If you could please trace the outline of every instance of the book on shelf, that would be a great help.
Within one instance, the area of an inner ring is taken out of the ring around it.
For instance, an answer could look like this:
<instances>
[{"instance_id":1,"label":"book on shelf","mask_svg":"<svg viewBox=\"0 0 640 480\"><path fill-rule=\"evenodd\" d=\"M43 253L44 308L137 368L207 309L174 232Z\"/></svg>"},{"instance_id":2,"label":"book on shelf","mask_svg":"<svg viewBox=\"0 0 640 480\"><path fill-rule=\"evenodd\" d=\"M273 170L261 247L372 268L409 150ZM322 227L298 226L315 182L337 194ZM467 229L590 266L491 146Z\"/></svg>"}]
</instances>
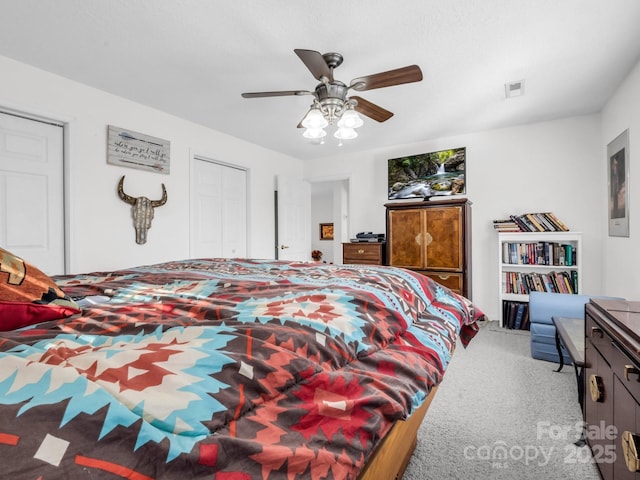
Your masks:
<instances>
[{"instance_id":1,"label":"book on shelf","mask_svg":"<svg viewBox=\"0 0 640 480\"><path fill-rule=\"evenodd\" d=\"M551 212L532 212L519 215L510 215L509 218L503 219L493 220L493 226L495 230L505 232L566 232L571 230Z\"/></svg>"},{"instance_id":2,"label":"book on shelf","mask_svg":"<svg viewBox=\"0 0 640 480\"><path fill-rule=\"evenodd\" d=\"M529 330L529 306L527 302L504 300L503 303L503 327L508 329L523 330Z\"/></svg>"},{"instance_id":3,"label":"book on shelf","mask_svg":"<svg viewBox=\"0 0 640 480\"><path fill-rule=\"evenodd\" d=\"M501 246L502 250L502 264L560 266L575 266L577 250L576 246L570 243L546 241L541 241L537 242L503 242Z\"/></svg>"},{"instance_id":4,"label":"book on shelf","mask_svg":"<svg viewBox=\"0 0 640 480\"><path fill-rule=\"evenodd\" d=\"M513 271L503 271L501 281L503 293L512 294L520 294L527 295L532 291L573 294L578 292L577 277L577 272L557 271L553 271L545 273L539 272L532 272L528 273Z\"/></svg>"},{"instance_id":5,"label":"book on shelf","mask_svg":"<svg viewBox=\"0 0 640 480\"><path fill-rule=\"evenodd\" d=\"M509 219L503 220L493 220L493 226L495 230L502 232L521 232L520 228L513 220Z\"/></svg>"},{"instance_id":6,"label":"book on shelf","mask_svg":"<svg viewBox=\"0 0 640 480\"><path fill-rule=\"evenodd\" d=\"M570 231L570 229L561 221L551 212L546 212L545 214L552 222L552 223L556 225L558 229L558 231Z\"/></svg>"}]
</instances>

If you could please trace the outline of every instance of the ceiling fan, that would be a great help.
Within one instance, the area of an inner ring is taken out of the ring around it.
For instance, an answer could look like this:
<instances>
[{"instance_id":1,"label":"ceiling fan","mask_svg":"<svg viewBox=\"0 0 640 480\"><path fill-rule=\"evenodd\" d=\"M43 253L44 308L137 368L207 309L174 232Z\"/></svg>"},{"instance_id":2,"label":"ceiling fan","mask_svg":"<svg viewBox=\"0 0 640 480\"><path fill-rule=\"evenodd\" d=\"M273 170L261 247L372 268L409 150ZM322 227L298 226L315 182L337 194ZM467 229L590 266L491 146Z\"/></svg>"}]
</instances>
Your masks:
<instances>
[{"instance_id":1,"label":"ceiling fan","mask_svg":"<svg viewBox=\"0 0 640 480\"><path fill-rule=\"evenodd\" d=\"M350 90L363 91L421 81L423 77L421 70L417 65L413 65L353 79L348 85L334 78L334 69L343 63L343 55L334 52L322 54L314 50L294 49L296 54L320 83L315 87L314 91L304 90L294 90L242 93L242 98L255 98L279 96L291 96L312 95L314 99L310 109L298 126L306 128L304 136L308 138L320 138L327 134L323 128L337 121L338 129L334 135L341 139L355 138L356 134L354 129L362 125L362 120L356 112L382 123L392 117L393 113L358 96L348 96Z\"/></svg>"}]
</instances>

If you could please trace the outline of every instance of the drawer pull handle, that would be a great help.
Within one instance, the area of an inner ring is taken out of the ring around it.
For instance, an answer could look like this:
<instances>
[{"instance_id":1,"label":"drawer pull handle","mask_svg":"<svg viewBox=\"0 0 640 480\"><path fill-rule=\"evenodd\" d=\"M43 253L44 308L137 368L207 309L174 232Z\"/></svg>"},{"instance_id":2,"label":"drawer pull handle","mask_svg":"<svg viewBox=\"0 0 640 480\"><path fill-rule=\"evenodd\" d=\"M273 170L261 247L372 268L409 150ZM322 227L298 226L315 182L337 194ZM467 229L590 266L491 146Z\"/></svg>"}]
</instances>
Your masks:
<instances>
[{"instance_id":1,"label":"drawer pull handle","mask_svg":"<svg viewBox=\"0 0 640 480\"><path fill-rule=\"evenodd\" d=\"M363 249L359 249L357 252L357 253L362 254L366 253L365 252L365 250Z\"/></svg>"},{"instance_id":2,"label":"drawer pull handle","mask_svg":"<svg viewBox=\"0 0 640 480\"><path fill-rule=\"evenodd\" d=\"M603 338L603 331L598 327L593 326L592 328L591 326L591 337L595 337L596 334L600 335L599 336L599 338Z\"/></svg>"},{"instance_id":3,"label":"drawer pull handle","mask_svg":"<svg viewBox=\"0 0 640 480\"><path fill-rule=\"evenodd\" d=\"M445 275L441 274L437 276L442 280L446 280L450 278L450 275Z\"/></svg>"},{"instance_id":4,"label":"drawer pull handle","mask_svg":"<svg viewBox=\"0 0 640 480\"><path fill-rule=\"evenodd\" d=\"M599 375L592 374L589 379L589 388L592 401L602 403L604 400L604 387L602 377L598 376Z\"/></svg>"},{"instance_id":5,"label":"drawer pull handle","mask_svg":"<svg viewBox=\"0 0 640 480\"><path fill-rule=\"evenodd\" d=\"M640 460L639 456L640 446L639 442L640 438L635 434L629 431L624 431L622 435L622 448L626 464L629 471L634 472L640 471Z\"/></svg>"},{"instance_id":6,"label":"drawer pull handle","mask_svg":"<svg viewBox=\"0 0 640 480\"><path fill-rule=\"evenodd\" d=\"M625 365L624 368L624 376L627 381L630 381L629 375L638 375L640 376L640 371L632 365ZM640 381L640 377L639 377L636 381Z\"/></svg>"}]
</instances>

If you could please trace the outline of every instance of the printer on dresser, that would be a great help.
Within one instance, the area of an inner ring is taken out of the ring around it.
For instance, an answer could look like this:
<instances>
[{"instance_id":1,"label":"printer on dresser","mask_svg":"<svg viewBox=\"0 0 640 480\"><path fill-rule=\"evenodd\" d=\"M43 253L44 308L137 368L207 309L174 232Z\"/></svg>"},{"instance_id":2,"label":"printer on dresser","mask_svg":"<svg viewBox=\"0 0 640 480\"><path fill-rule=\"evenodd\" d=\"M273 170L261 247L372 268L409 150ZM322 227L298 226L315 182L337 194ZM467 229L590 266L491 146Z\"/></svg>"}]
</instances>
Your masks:
<instances>
[{"instance_id":1,"label":"printer on dresser","mask_svg":"<svg viewBox=\"0 0 640 480\"><path fill-rule=\"evenodd\" d=\"M585 373L584 406L586 436L603 480L640 479L640 302L615 300L591 299L585 309Z\"/></svg>"}]
</instances>

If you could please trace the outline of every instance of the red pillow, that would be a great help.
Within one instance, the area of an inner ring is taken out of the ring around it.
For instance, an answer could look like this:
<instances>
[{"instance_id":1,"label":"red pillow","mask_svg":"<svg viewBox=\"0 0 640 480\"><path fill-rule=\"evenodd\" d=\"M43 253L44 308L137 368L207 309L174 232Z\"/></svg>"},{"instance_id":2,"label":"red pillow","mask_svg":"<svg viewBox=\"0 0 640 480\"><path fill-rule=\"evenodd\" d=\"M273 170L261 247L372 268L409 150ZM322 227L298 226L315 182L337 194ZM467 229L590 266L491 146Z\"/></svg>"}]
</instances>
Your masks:
<instances>
[{"instance_id":1,"label":"red pillow","mask_svg":"<svg viewBox=\"0 0 640 480\"><path fill-rule=\"evenodd\" d=\"M0 330L11 330L44 321L64 318L75 314L81 311L77 304L60 289L51 278L34 266L0 247Z\"/></svg>"}]
</instances>

